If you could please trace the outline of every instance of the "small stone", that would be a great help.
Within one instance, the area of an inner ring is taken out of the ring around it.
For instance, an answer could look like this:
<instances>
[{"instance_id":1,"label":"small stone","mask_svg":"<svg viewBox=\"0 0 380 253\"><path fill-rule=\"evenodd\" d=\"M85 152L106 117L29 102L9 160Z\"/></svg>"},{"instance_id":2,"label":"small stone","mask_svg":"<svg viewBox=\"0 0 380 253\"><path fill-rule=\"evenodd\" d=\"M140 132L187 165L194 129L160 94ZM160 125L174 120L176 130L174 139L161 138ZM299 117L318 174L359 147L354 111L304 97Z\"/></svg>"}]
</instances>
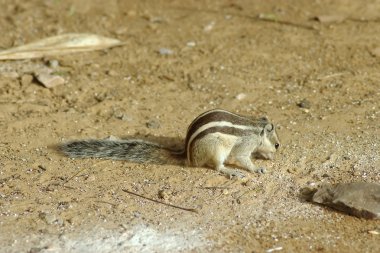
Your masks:
<instances>
[{"instance_id":1,"label":"small stone","mask_svg":"<svg viewBox=\"0 0 380 253\"><path fill-rule=\"evenodd\" d=\"M72 206L69 201L62 201L58 203L57 209L60 210L65 210L71 208L72 208Z\"/></svg>"},{"instance_id":2,"label":"small stone","mask_svg":"<svg viewBox=\"0 0 380 253\"><path fill-rule=\"evenodd\" d=\"M54 69L59 67L59 63L58 60L50 60L46 63L48 63L48 66Z\"/></svg>"},{"instance_id":3,"label":"small stone","mask_svg":"<svg viewBox=\"0 0 380 253\"><path fill-rule=\"evenodd\" d=\"M115 118L125 121L132 121L132 118L127 114L122 111L118 110L116 110L113 115Z\"/></svg>"},{"instance_id":4,"label":"small stone","mask_svg":"<svg viewBox=\"0 0 380 253\"><path fill-rule=\"evenodd\" d=\"M380 233L379 231L375 230L369 230L368 233L374 235L379 235Z\"/></svg>"},{"instance_id":5,"label":"small stone","mask_svg":"<svg viewBox=\"0 0 380 253\"><path fill-rule=\"evenodd\" d=\"M63 221L60 217L50 213L42 212L39 214L39 218L46 222L49 226L50 225L54 224L63 225Z\"/></svg>"},{"instance_id":6,"label":"small stone","mask_svg":"<svg viewBox=\"0 0 380 253\"><path fill-rule=\"evenodd\" d=\"M89 175L86 177L85 178L86 181L91 182L95 181L96 179L95 175L91 174L92 175Z\"/></svg>"},{"instance_id":7,"label":"small stone","mask_svg":"<svg viewBox=\"0 0 380 253\"><path fill-rule=\"evenodd\" d=\"M106 138L105 139L105 140L116 141L120 140L120 138L116 136L112 135L111 135Z\"/></svg>"},{"instance_id":8,"label":"small stone","mask_svg":"<svg viewBox=\"0 0 380 253\"><path fill-rule=\"evenodd\" d=\"M34 77L32 75L28 74L24 74L21 78L21 84L24 86L26 86L30 84L31 83L32 83Z\"/></svg>"},{"instance_id":9,"label":"small stone","mask_svg":"<svg viewBox=\"0 0 380 253\"><path fill-rule=\"evenodd\" d=\"M196 45L197 44L193 41L190 41L185 44L189 47L195 47Z\"/></svg>"},{"instance_id":10,"label":"small stone","mask_svg":"<svg viewBox=\"0 0 380 253\"><path fill-rule=\"evenodd\" d=\"M114 77L118 75L118 73L114 70L109 70L105 73L108 75L112 77Z\"/></svg>"},{"instance_id":11,"label":"small stone","mask_svg":"<svg viewBox=\"0 0 380 253\"><path fill-rule=\"evenodd\" d=\"M40 83L45 87L47 88L51 88L56 86L61 85L65 83L65 79L62 77L57 75L53 75L47 72L42 72L40 73L36 73L35 76Z\"/></svg>"},{"instance_id":12,"label":"small stone","mask_svg":"<svg viewBox=\"0 0 380 253\"><path fill-rule=\"evenodd\" d=\"M347 155L344 155L343 158L345 160L350 160L352 158Z\"/></svg>"},{"instance_id":13,"label":"small stone","mask_svg":"<svg viewBox=\"0 0 380 253\"><path fill-rule=\"evenodd\" d=\"M160 55L170 55L174 54L174 51L170 49L166 48L160 48L158 51Z\"/></svg>"},{"instance_id":14,"label":"small stone","mask_svg":"<svg viewBox=\"0 0 380 253\"><path fill-rule=\"evenodd\" d=\"M126 114L120 111L118 111L114 113L115 118L119 119L123 121L130 121L128 122L132 121L132 118Z\"/></svg>"},{"instance_id":15,"label":"small stone","mask_svg":"<svg viewBox=\"0 0 380 253\"><path fill-rule=\"evenodd\" d=\"M95 100L99 101L97 102L102 102L108 98L108 94L106 92L103 92L99 93L95 93L94 96ZM118 113L115 113L117 114L113 116L116 116L116 118Z\"/></svg>"},{"instance_id":16,"label":"small stone","mask_svg":"<svg viewBox=\"0 0 380 253\"><path fill-rule=\"evenodd\" d=\"M311 103L306 99L304 99L299 102L297 104L298 107L306 109L310 109L311 105Z\"/></svg>"},{"instance_id":17,"label":"small stone","mask_svg":"<svg viewBox=\"0 0 380 253\"><path fill-rule=\"evenodd\" d=\"M288 173L293 174L297 174L299 170L298 169L297 167L290 167L292 168L288 168L287 171Z\"/></svg>"},{"instance_id":18,"label":"small stone","mask_svg":"<svg viewBox=\"0 0 380 253\"><path fill-rule=\"evenodd\" d=\"M162 189L164 190L160 190L158 193L159 198L164 200L168 200L170 197L171 194L172 196L172 192L170 190Z\"/></svg>"},{"instance_id":19,"label":"small stone","mask_svg":"<svg viewBox=\"0 0 380 253\"><path fill-rule=\"evenodd\" d=\"M214 27L216 23L214 22L216 21L212 21L210 22L205 26L204 26L203 30L206 32L210 32Z\"/></svg>"},{"instance_id":20,"label":"small stone","mask_svg":"<svg viewBox=\"0 0 380 253\"><path fill-rule=\"evenodd\" d=\"M235 98L238 100L242 100L246 98L248 96L244 93L239 93L238 96L237 94Z\"/></svg>"},{"instance_id":21,"label":"small stone","mask_svg":"<svg viewBox=\"0 0 380 253\"><path fill-rule=\"evenodd\" d=\"M147 127L151 129L156 129L160 128L160 122L157 120L149 120L146 124Z\"/></svg>"},{"instance_id":22,"label":"small stone","mask_svg":"<svg viewBox=\"0 0 380 253\"><path fill-rule=\"evenodd\" d=\"M123 116L121 118L122 121L126 121L131 122L132 120L132 118L126 114L123 114Z\"/></svg>"}]
</instances>

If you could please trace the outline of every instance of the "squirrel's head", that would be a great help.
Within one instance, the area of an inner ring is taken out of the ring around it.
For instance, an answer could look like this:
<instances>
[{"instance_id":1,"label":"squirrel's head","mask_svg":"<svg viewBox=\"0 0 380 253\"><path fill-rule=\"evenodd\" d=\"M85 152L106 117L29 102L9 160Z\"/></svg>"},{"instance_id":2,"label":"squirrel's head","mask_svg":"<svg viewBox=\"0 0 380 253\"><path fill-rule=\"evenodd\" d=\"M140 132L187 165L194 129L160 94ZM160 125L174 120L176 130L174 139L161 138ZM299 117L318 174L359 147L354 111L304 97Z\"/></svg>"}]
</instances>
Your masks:
<instances>
[{"instance_id":1,"label":"squirrel's head","mask_svg":"<svg viewBox=\"0 0 380 253\"><path fill-rule=\"evenodd\" d=\"M265 125L260 134L261 140L261 142L259 146L255 152L255 155L262 158L271 160L274 158L274 154L280 146L280 144L278 136L274 125L270 123L269 123Z\"/></svg>"}]
</instances>

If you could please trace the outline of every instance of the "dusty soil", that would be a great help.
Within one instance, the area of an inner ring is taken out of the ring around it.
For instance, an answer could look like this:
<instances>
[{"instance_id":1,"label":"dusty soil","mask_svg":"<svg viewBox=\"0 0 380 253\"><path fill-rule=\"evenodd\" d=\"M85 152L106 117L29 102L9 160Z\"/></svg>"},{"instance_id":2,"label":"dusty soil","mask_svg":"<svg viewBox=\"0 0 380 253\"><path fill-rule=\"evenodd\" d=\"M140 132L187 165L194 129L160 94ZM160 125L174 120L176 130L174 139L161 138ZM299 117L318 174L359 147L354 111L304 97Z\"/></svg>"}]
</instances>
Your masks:
<instances>
[{"instance_id":1,"label":"dusty soil","mask_svg":"<svg viewBox=\"0 0 380 253\"><path fill-rule=\"evenodd\" d=\"M380 57L372 52L380 43L380 1L375 1L282 1L106 1L75 0L69 1L42 1L0 0L0 25L1 29L0 48L4 49L53 35L71 32L94 33L123 40L124 46L101 51L29 60L0 62L0 252L282 252L380 252L380 236L368 231L380 232L380 221L359 219L324 207L304 202L300 197L300 188L327 183L350 182L356 181L380 182L379 141ZM266 175L247 174L247 179L229 179L210 169L89 159L69 159L56 152L51 147L62 142L75 139L137 136L171 146L181 146L187 126L199 113L212 108L222 108L238 113L254 116L267 116L277 125L282 145L274 161L258 160L254 163L269 169ZM59 63L55 71L66 80L65 84L49 89L43 87L31 75L35 69L48 66L55 61ZM122 191L127 190L155 200L186 208L196 209L197 213L160 204ZM312 19L318 15L341 16L343 20L320 22Z\"/></svg>"}]
</instances>

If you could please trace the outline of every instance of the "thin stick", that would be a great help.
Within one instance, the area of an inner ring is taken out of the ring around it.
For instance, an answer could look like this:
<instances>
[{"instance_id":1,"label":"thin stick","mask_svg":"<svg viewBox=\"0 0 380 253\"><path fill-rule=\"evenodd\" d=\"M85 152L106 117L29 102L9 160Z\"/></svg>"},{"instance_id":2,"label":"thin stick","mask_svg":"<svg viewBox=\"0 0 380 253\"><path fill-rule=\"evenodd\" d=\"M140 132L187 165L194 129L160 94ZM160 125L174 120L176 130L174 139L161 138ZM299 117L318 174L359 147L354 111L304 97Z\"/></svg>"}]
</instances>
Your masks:
<instances>
[{"instance_id":1,"label":"thin stick","mask_svg":"<svg viewBox=\"0 0 380 253\"><path fill-rule=\"evenodd\" d=\"M163 202L147 197L130 191L125 189L123 189L121 190L132 195L134 195L144 199L149 200L153 202L161 204L175 208L196 213L198 213L199 212L195 209L191 208L186 208L178 206Z\"/></svg>"},{"instance_id":2,"label":"thin stick","mask_svg":"<svg viewBox=\"0 0 380 253\"><path fill-rule=\"evenodd\" d=\"M231 187L225 186L211 186L209 187L198 187L196 188L203 189L231 189Z\"/></svg>"},{"instance_id":3,"label":"thin stick","mask_svg":"<svg viewBox=\"0 0 380 253\"><path fill-rule=\"evenodd\" d=\"M72 180L72 179L87 169L88 168L85 168L81 170L76 173L65 181L64 182L63 184L65 184Z\"/></svg>"},{"instance_id":4,"label":"thin stick","mask_svg":"<svg viewBox=\"0 0 380 253\"><path fill-rule=\"evenodd\" d=\"M94 202L102 203L107 204L108 204L114 207L118 205L110 202L99 200L95 200Z\"/></svg>"}]
</instances>

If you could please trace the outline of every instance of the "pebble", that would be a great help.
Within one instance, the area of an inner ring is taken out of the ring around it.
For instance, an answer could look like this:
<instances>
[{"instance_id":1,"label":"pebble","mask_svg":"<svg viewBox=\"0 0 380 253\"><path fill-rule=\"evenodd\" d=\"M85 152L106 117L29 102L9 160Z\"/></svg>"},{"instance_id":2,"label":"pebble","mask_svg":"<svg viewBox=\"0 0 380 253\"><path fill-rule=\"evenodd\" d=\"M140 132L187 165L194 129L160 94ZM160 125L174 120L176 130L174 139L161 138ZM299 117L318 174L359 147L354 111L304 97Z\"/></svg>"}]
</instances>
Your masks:
<instances>
[{"instance_id":1,"label":"pebble","mask_svg":"<svg viewBox=\"0 0 380 253\"><path fill-rule=\"evenodd\" d=\"M306 109L310 109L311 108L311 104L310 101L306 100L308 99L304 99L299 102L297 104L298 107Z\"/></svg>"},{"instance_id":2,"label":"pebble","mask_svg":"<svg viewBox=\"0 0 380 253\"><path fill-rule=\"evenodd\" d=\"M41 72L43 73L36 73L35 76L38 81L45 87L48 88L52 88L56 86L61 85L65 83L65 79L62 77L57 75L53 75L49 73L45 72Z\"/></svg>"},{"instance_id":3,"label":"pebble","mask_svg":"<svg viewBox=\"0 0 380 253\"><path fill-rule=\"evenodd\" d=\"M96 179L95 175L91 174L92 175L89 175L86 177L85 178L86 181L91 182L95 181Z\"/></svg>"},{"instance_id":4,"label":"pebble","mask_svg":"<svg viewBox=\"0 0 380 253\"><path fill-rule=\"evenodd\" d=\"M59 67L59 63L58 60L49 60L48 62L48 66L54 69Z\"/></svg>"},{"instance_id":5,"label":"pebble","mask_svg":"<svg viewBox=\"0 0 380 253\"><path fill-rule=\"evenodd\" d=\"M58 217L55 215L50 213L42 212L39 214L39 218L46 222L46 223L50 225L54 224L63 225L63 221L62 218Z\"/></svg>"},{"instance_id":6,"label":"pebble","mask_svg":"<svg viewBox=\"0 0 380 253\"><path fill-rule=\"evenodd\" d=\"M162 189L164 190L160 190L158 193L159 198L164 200L168 200L170 197L171 194L172 196L172 192L169 190L168 190Z\"/></svg>"},{"instance_id":7,"label":"pebble","mask_svg":"<svg viewBox=\"0 0 380 253\"><path fill-rule=\"evenodd\" d=\"M121 111L116 111L113 115L114 117L123 121L126 121L131 122L132 120L132 118L127 114L126 114Z\"/></svg>"},{"instance_id":8,"label":"pebble","mask_svg":"<svg viewBox=\"0 0 380 253\"><path fill-rule=\"evenodd\" d=\"M212 21L206 25L203 30L206 32L210 32L214 27L216 23L214 22L216 21Z\"/></svg>"},{"instance_id":9,"label":"pebble","mask_svg":"<svg viewBox=\"0 0 380 253\"><path fill-rule=\"evenodd\" d=\"M118 75L118 73L114 70L109 70L105 73L108 75L112 77L114 77Z\"/></svg>"},{"instance_id":10,"label":"pebble","mask_svg":"<svg viewBox=\"0 0 380 253\"><path fill-rule=\"evenodd\" d=\"M299 171L300 170L296 167L290 167L292 168L288 168L287 171L288 173L293 174L297 174Z\"/></svg>"},{"instance_id":11,"label":"pebble","mask_svg":"<svg viewBox=\"0 0 380 253\"><path fill-rule=\"evenodd\" d=\"M116 136L111 135L106 138L105 139L105 140L116 141L120 140L120 138Z\"/></svg>"},{"instance_id":12,"label":"pebble","mask_svg":"<svg viewBox=\"0 0 380 253\"><path fill-rule=\"evenodd\" d=\"M224 195L228 195L229 194L229 190L227 189L223 189L222 192Z\"/></svg>"},{"instance_id":13,"label":"pebble","mask_svg":"<svg viewBox=\"0 0 380 253\"><path fill-rule=\"evenodd\" d=\"M168 48L160 48L158 51L160 55L170 55L174 54L174 51Z\"/></svg>"},{"instance_id":14,"label":"pebble","mask_svg":"<svg viewBox=\"0 0 380 253\"><path fill-rule=\"evenodd\" d=\"M152 119L154 120L149 120L146 124L147 127L151 129L156 129L160 128L160 122L157 120L156 120Z\"/></svg>"},{"instance_id":15,"label":"pebble","mask_svg":"<svg viewBox=\"0 0 380 253\"><path fill-rule=\"evenodd\" d=\"M246 98L248 96L244 93L239 93L238 96L237 94L235 98L238 100L242 100Z\"/></svg>"},{"instance_id":16,"label":"pebble","mask_svg":"<svg viewBox=\"0 0 380 253\"><path fill-rule=\"evenodd\" d=\"M189 43L188 41L186 45L189 47L195 47L196 45L197 44L193 41L189 41Z\"/></svg>"},{"instance_id":17,"label":"pebble","mask_svg":"<svg viewBox=\"0 0 380 253\"><path fill-rule=\"evenodd\" d=\"M123 116L121 118L122 121L126 121L131 122L132 120L132 118L126 114L123 114Z\"/></svg>"}]
</instances>

